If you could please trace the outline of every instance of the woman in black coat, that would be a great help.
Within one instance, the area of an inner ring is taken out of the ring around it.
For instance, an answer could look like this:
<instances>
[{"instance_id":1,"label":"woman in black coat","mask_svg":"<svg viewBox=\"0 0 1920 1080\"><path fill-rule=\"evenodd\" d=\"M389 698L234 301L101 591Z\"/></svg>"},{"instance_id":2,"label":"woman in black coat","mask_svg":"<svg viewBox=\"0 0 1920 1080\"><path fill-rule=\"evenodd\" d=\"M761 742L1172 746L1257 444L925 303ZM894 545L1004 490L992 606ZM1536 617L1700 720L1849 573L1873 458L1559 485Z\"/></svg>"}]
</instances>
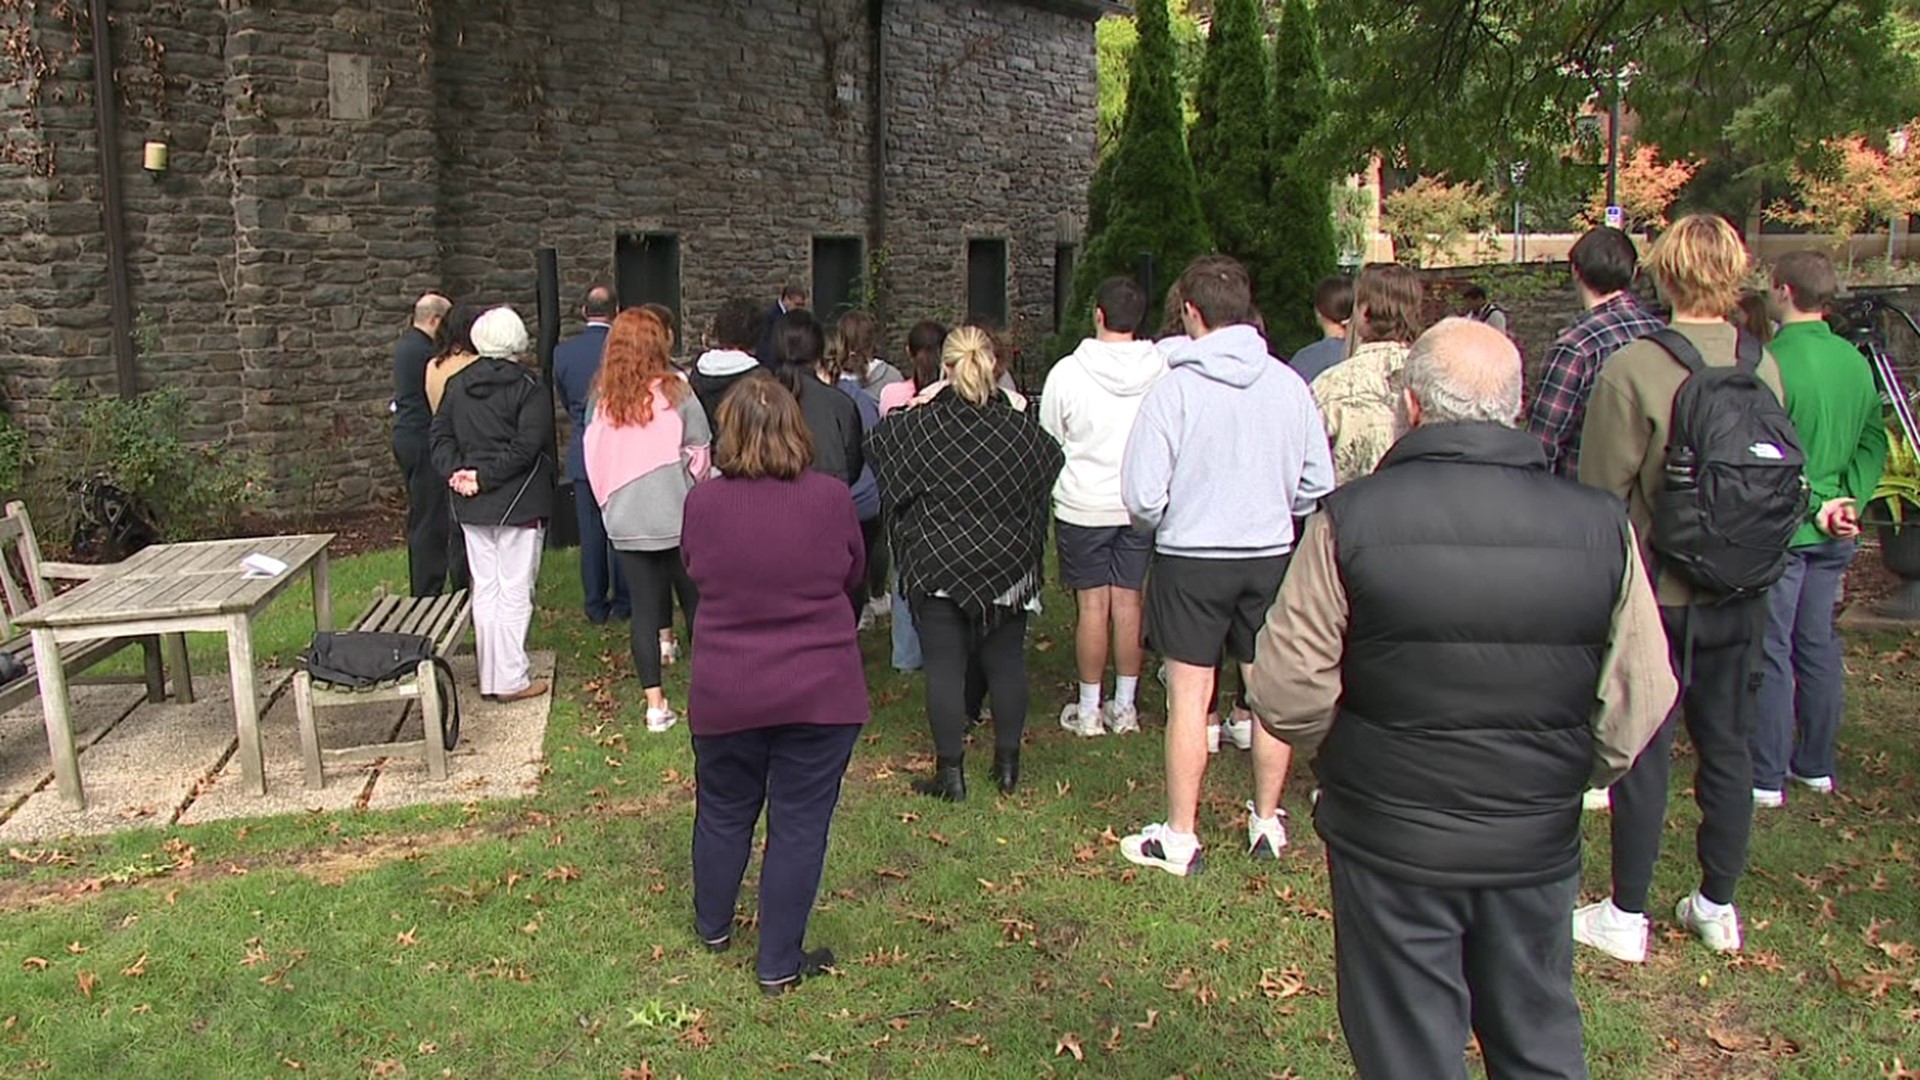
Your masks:
<instances>
[{"instance_id":1,"label":"woman in black coat","mask_svg":"<svg viewBox=\"0 0 1920 1080\"><path fill-rule=\"evenodd\" d=\"M554 422L550 395L536 374L514 361L529 345L525 324L508 306L488 311L474 323L470 336L478 358L450 379L431 427L432 465L452 490L454 520L462 527L472 580L474 632L482 695L488 700L516 701L543 695L550 689L546 680L532 680L526 646L546 521L552 514L554 473L549 453Z\"/></svg>"}]
</instances>

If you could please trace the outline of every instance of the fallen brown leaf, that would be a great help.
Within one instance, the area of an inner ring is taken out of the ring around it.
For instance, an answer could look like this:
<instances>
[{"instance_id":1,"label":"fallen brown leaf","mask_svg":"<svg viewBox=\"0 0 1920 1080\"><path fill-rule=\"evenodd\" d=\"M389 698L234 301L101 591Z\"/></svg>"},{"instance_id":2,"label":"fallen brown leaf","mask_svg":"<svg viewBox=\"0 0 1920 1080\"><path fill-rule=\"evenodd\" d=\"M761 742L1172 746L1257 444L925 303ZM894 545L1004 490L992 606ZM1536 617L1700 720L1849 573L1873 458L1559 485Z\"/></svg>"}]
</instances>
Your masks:
<instances>
[{"instance_id":1,"label":"fallen brown leaf","mask_svg":"<svg viewBox=\"0 0 1920 1080\"><path fill-rule=\"evenodd\" d=\"M1069 1054L1078 1062L1084 1062L1085 1055L1077 1034L1069 1032L1060 1036L1057 1041L1055 1055Z\"/></svg>"}]
</instances>

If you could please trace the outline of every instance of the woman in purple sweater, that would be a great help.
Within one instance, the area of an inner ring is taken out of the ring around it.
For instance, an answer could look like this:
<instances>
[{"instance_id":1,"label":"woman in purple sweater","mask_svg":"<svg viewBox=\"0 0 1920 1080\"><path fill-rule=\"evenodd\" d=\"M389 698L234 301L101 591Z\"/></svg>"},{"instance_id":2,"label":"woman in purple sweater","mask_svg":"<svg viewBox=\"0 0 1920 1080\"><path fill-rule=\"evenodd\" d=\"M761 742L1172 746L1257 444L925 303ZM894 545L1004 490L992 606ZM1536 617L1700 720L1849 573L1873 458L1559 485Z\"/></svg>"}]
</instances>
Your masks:
<instances>
[{"instance_id":1,"label":"woman in purple sweater","mask_svg":"<svg viewBox=\"0 0 1920 1080\"><path fill-rule=\"evenodd\" d=\"M822 875L829 828L853 748L870 711L849 591L864 579L864 547L849 488L837 477L811 471L814 447L795 396L768 375L756 373L735 384L718 407L718 479L697 486L687 495L680 550L701 598L688 704L698 795L692 848L696 929L710 951L730 946L737 897L762 808L767 811L768 831L760 889L758 974L763 993L780 994L834 962L830 949L804 950L805 933Z\"/></svg>"}]
</instances>

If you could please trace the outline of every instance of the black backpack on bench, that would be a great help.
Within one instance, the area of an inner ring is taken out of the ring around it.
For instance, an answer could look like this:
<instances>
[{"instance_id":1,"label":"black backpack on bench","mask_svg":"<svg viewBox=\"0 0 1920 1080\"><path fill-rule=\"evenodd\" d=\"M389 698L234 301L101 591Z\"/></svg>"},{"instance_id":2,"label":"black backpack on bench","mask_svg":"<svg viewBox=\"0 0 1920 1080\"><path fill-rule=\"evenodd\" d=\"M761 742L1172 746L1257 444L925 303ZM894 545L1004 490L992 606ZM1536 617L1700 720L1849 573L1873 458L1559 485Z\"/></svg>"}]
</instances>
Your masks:
<instances>
[{"instance_id":1,"label":"black backpack on bench","mask_svg":"<svg viewBox=\"0 0 1920 1080\"><path fill-rule=\"evenodd\" d=\"M314 680L356 689L413 676L422 661L433 663L445 723L443 745L449 752L457 746L460 733L460 710L456 679L447 661L435 653L430 639L424 635L382 632L340 632L324 631L316 633L307 651L297 658L299 664Z\"/></svg>"}]
</instances>

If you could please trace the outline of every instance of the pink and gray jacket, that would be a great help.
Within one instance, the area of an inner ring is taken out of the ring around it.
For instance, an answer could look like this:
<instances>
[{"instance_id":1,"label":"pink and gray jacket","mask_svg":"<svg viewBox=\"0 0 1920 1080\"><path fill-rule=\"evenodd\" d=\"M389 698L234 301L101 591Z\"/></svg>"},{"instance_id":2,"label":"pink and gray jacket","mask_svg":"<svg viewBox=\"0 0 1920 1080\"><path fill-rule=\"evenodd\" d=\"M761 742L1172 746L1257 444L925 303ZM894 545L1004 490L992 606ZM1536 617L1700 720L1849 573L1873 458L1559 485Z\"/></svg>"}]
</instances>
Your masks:
<instances>
[{"instance_id":1,"label":"pink and gray jacket","mask_svg":"<svg viewBox=\"0 0 1920 1080\"><path fill-rule=\"evenodd\" d=\"M711 432L706 414L690 387L675 406L657 384L653 391L652 418L647 424L617 426L605 420L594 401L588 404L589 417L584 440L584 456L589 482L601 507L609 540L616 550L657 551L675 548L680 544L685 499L692 486L709 475Z\"/></svg>"}]
</instances>

